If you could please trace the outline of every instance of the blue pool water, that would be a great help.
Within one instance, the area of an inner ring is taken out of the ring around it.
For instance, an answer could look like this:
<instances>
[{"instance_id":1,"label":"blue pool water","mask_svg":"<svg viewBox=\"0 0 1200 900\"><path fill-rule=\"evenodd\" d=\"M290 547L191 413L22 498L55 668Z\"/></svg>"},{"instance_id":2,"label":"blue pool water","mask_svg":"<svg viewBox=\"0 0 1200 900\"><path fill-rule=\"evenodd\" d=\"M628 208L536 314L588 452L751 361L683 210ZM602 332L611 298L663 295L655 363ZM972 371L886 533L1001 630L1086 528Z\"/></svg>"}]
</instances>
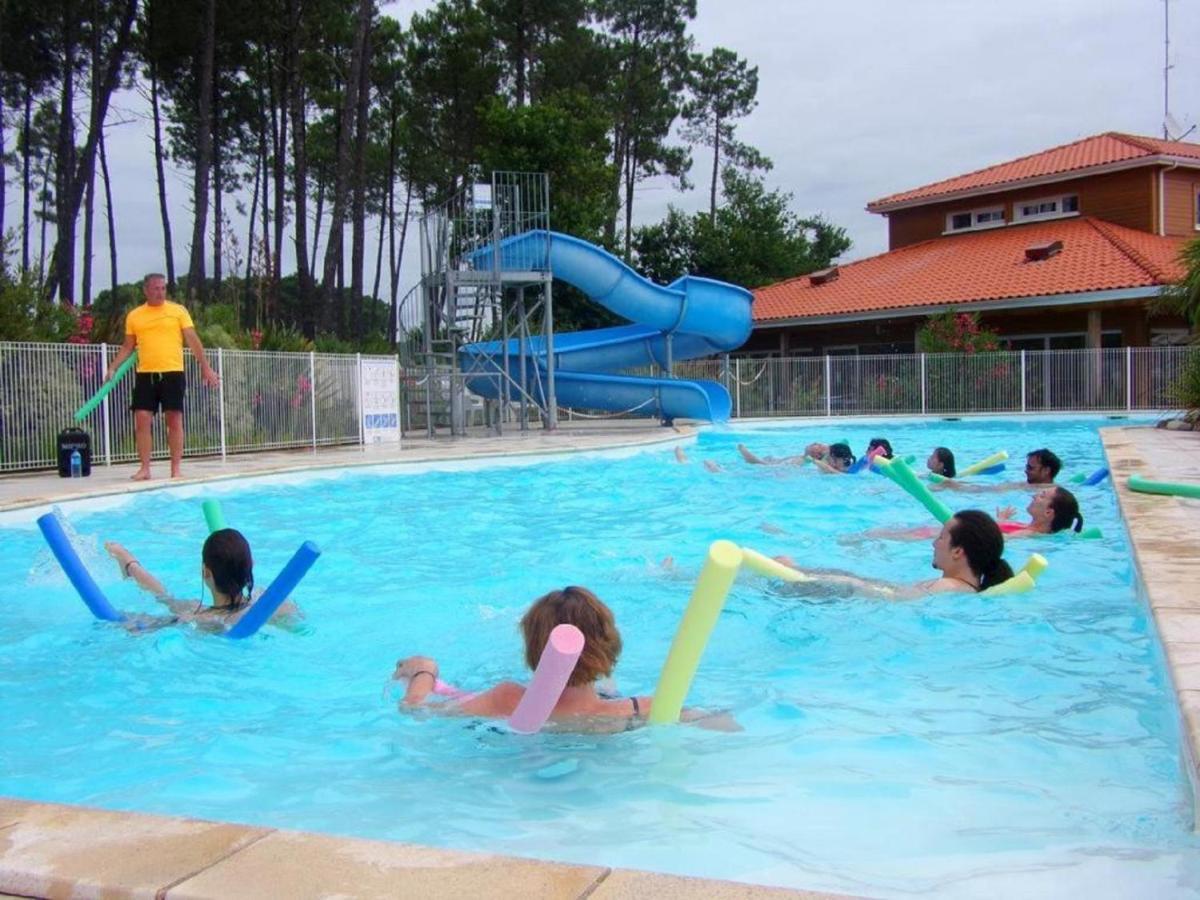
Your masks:
<instances>
[{"instance_id":1,"label":"blue pool water","mask_svg":"<svg viewBox=\"0 0 1200 900\"><path fill-rule=\"evenodd\" d=\"M199 596L200 496L219 496L229 522L249 535L264 584L304 538L316 541L326 553L295 594L308 619L300 636L272 630L238 644L176 628L139 636L91 620L45 551L30 511L0 516L0 697L0 794L880 896L1064 896L1183 896L1200 886L1200 846L1193 834L1175 707L1152 626L1134 587L1128 550L1110 485L1077 490L1089 525L1102 526L1105 541L1013 541L1008 558L1018 566L1035 547L1052 562L1036 593L1000 600L958 594L896 605L853 599L817 602L785 597L764 580L745 577L734 586L688 703L731 710L745 731L731 734L681 727L635 730L611 736L548 734L520 739L478 722L401 715L383 689L397 656L435 655L446 679L471 689L523 674L517 620L532 598L569 582L590 586L614 609L626 643L616 681L627 692L650 693L708 543L718 536L808 562L906 582L931 577L929 543L846 542L869 526L928 523L921 507L879 476L837 477L743 465L734 450L740 440L762 454L797 452L808 440L849 438L857 451L877 432L922 460L938 442L954 447L962 464L1006 447L1016 477L1024 450L1049 445L1085 475L1102 463L1097 420L982 420L969 422L852 423L705 432L680 466L668 448L615 457L570 457L416 474L380 469L188 488L64 506L86 560L117 607L150 612L156 605L121 579L98 545L117 538L182 597ZM1028 502L1019 490L952 506ZM702 459L720 460L725 472L705 472Z\"/></svg>"}]
</instances>

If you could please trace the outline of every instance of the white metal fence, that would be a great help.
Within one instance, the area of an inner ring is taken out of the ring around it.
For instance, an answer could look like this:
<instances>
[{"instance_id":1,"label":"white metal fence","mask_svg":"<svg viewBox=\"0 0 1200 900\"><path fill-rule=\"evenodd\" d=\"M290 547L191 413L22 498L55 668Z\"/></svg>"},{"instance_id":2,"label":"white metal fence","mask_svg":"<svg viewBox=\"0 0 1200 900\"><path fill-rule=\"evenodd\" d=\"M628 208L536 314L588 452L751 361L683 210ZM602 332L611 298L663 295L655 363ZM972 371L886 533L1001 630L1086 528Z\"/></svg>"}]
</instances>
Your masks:
<instances>
[{"instance_id":1,"label":"white metal fence","mask_svg":"<svg viewBox=\"0 0 1200 900\"><path fill-rule=\"evenodd\" d=\"M714 358L677 363L674 376L721 381L731 393L734 417L1001 412L1161 410L1176 406L1169 391L1199 347L1152 347L1119 349L785 358ZM203 387L195 361L185 353L188 387L185 402L186 456L360 443L359 359L378 358L350 355L212 350L208 355L222 377L219 389ZM104 361L116 352L113 346L0 342L0 472L54 468L57 432L73 423L73 412L100 387ZM130 403L133 379L126 378L81 425L92 435L94 464L136 460ZM432 400L424 386L427 372L401 369L402 422L408 427L437 415L431 404L450 406L450 399L439 392ZM166 456L165 432L161 417L155 417L155 457Z\"/></svg>"},{"instance_id":2,"label":"white metal fence","mask_svg":"<svg viewBox=\"0 0 1200 900\"><path fill-rule=\"evenodd\" d=\"M196 361L185 351L186 390L184 413L187 456L216 455L254 450L360 443L358 360L374 358L349 355L209 350L208 357L222 379L219 388L204 387ZM105 360L115 355L116 346L0 342L0 472L56 467L56 434L73 423L73 413L100 387ZM79 426L91 433L93 464L128 461L137 459L130 406L133 378L124 378ZM165 425L159 415L154 424L154 456L166 457Z\"/></svg>"},{"instance_id":3,"label":"white metal fence","mask_svg":"<svg viewBox=\"0 0 1200 900\"><path fill-rule=\"evenodd\" d=\"M1163 410L1176 406L1169 389L1181 376L1188 359L1200 353L1198 346L1078 350L1021 351L969 354L864 355L791 358L731 358L698 360L676 364L675 377L710 379L724 384L732 396L734 417L885 414L945 414L999 412Z\"/></svg>"}]
</instances>

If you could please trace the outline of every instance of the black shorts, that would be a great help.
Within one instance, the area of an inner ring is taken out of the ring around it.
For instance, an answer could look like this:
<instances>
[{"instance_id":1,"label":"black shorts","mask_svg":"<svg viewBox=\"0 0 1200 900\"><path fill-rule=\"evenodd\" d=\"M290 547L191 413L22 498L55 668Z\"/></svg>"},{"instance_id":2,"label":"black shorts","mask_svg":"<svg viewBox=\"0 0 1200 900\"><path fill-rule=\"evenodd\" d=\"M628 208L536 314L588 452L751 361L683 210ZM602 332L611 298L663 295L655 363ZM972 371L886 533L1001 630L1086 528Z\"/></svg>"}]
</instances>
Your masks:
<instances>
[{"instance_id":1,"label":"black shorts","mask_svg":"<svg viewBox=\"0 0 1200 900\"><path fill-rule=\"evenodd\" d=\"M136 373L131 405L131 411L144 410L157 413L160 404L163 411L177 411L182 412L185 392L185 377L182 371L157 373Z\"/></svg>"}]
</instances>

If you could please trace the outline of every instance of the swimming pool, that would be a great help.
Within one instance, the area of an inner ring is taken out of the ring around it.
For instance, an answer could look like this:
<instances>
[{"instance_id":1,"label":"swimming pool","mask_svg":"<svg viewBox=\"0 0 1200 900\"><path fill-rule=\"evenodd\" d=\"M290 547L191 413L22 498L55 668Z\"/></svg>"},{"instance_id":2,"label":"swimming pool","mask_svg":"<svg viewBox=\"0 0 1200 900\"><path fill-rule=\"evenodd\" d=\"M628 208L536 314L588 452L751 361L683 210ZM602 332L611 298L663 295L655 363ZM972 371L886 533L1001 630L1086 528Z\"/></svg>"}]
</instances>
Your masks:
<instances>
[{"instance_id":1,"label":"swimming pool","mask_svg":"<svg viewBox=\"0 0 1200 900\"><path fill-rule=\"evenodd\" d=\"M1200 859L1181 762L1176 712L1151 626L1133 588L1131 565L1110 487L1077 490L1088 522L1104 528L1106 542L1014 541L1008 558L1018 565L1034 546L1052 562L1037 593L1000 601L958 595L905 604L792 600L747 577L735 586L688 702L732 711L746 730L732 735L689 728L642 729L607 737L551 734L519 739L478 723L399 715L382 690L397 656L430 652L448 680L475 688L522 672L516 621L533 597L570 582L588 585L614 608L626 642L617 681L627 691L649 693L708 543L718 536L801 560L906 581L931 576L929 543L840 543L838 537L880 524L925 524L928 514L881 477L840 478L742 465L734 448L740 440L764 454L791 452L813 438L849 438L857 451L876 433L886 433L901 454L948 443L964 463L1003 447L1015 454L1045 444L1085 474L1103 462L1094 419L824 425L706 432L680 466L666 449L622 458L591 456L404 475L378 470L186 489L67 506L89 563L116 606L153 611L98 550L101 538L117 538L182 596L197 595L202 493L221 497L228 521L250 536L264 583L306 537L326 551L296 595L308 617L303 636L272 631L238 644L175 629L137 637L92 621L45 553L29 513L0 517L0 676L5 726L0 731L0 795L212 818L871 895L1038 893L1162 896L1194 892ZM1026 497L1017 493L984 498L987 508ZM698 462L719 459L727 471L710 475Z\"/></svg>"}]
</instances>

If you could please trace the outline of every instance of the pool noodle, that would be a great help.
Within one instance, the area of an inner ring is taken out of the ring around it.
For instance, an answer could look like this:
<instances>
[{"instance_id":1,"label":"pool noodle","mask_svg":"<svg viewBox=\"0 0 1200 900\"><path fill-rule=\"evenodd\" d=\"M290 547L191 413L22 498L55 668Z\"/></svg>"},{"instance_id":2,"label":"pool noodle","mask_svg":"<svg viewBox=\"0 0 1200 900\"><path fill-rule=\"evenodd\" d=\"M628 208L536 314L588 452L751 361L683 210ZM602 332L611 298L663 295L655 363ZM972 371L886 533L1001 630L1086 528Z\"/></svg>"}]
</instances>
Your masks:
<instances>
[{"instance_id":1,"label":"pool noodle","mask_svg":"<svg viewBox=\"0 0 1200 900\"><path fill-rule=\"evenodd\" d=\"M582 633L576 626L564 623L556 626L551 632L540 658L531 682L508 721L509 728L518 734L532 734L540 730L553 711L569 679L584 648L585 641Z\"/></svg>"},{"instance_id":2,"label":"pool noodle","mask_svg":"<svg viewBox=\"0 0 1200 900\"><path fill-rule=\"evenodd\" d=\"M659 677L649 717L651 724L677 723L685 699L711 632L714 627L744 556L743 550L728 540L718 540L711 544L707 556Z\"/></svg>"},{"instance_id":3,"label":"pool noodle","mask_svg":"<svg viewBox=\"0 0 1200 900\"><path fill-rule=\"evenodd\" d=\"M256 633L271 617L319 557L321 552L313 542L305 541L266 590L242 617L225 633L226 637L233 639L243 639Z\"/></svg>"},{"instance_id":4,"label":"pool noodle","mask_svg":"<svg viewBox=\"0 0 1200 900\"><path fill-rule=\"evenodd\" d=\"M79 558L55 514L47 513L38 518L37 523L53 554L81 598L95 617L102 620L116 622L123 621L125 617L114 609Z\"/></svg>"},{"instance_id":5,"label":"pool noodle","mask_svg":"<svg viewBox=\"0 0 1200 900\"><path fill-rule=\"evenodd\" d=\"M1128 480L1129 489L1139 492L1152 494L1184 497L1194 499L1200 499L1200 484L1174 483L1147 479L1140 475L1135 474L1130 476Z\"/></svg>"},{"instance_id":6,"label":"pool noodle","mask_svg":"<svg viewBox=\"0 0 1200 900\"><path fill-rule=\"evenodd\" d=\"M93 411L121 379L130 367L134 365L137 359L137 350L135 349L131 354L117 369L108 381L104 382L94 395L77 410L74 415L74 421L81 422L87 415Z\"/></svg>"},{"instance_id":7,"label":"pool noodle","mask_svg":"<svg viewBox=\"0 0 1200 900\"><path fill-rule=\"evenodd\" d=\"M219 501L214 499L204 500L202 506L204 517L210 533L227 528L227 527Z\"/></svg>"},{"instance_id":8,"label":"pool noodle","mask_svg":"<svg viewBox=\"0 0 1200 900\"><path fill-rule=\"evenodd\" d=\"M742 548L742 564L761 575L777 578L789 582L802 582L814 580L809 576L786 565L750 549Z\"/></svg>"},{"instance_id":9,"label":"pool noodle","mask_svg":"<svg viewBox=\"0 0 1200 900\"><path fill-rule=\"evenodd\" d=\"M877 460L877 464L902 488L921 503L937 520L943 524L951 518L952 512L946 504L934 497L926 485L922 484L903 460L895 459L890 461L884 460Z\"/></svg>"},{"instance_id":10,"label":"pool noodle","mask_svg":"<svg viewBox=\"0 0 1200 900\"><path fill-rule=\"evenodd\" d=\"M1033 553L1022 568L1011 578L998 585L989 588L979 593L988 596L1001 596L1027 592L1035 587L1037 579L1048 567L1049 563L1041 554Z\"/></svg>"},{"instance_id":11,"label":"pool noodle","mask_svg":"<svg viewBox=\"0 0 1200 900\"><path fill-rule=\"evenodd\" d=\"M958 477L966 477L974 474L978 474L991 467L1003 462L1008 459L1009 455L1007 451L1001 450L959 471Z\"/></svg>"}]
</instances>

